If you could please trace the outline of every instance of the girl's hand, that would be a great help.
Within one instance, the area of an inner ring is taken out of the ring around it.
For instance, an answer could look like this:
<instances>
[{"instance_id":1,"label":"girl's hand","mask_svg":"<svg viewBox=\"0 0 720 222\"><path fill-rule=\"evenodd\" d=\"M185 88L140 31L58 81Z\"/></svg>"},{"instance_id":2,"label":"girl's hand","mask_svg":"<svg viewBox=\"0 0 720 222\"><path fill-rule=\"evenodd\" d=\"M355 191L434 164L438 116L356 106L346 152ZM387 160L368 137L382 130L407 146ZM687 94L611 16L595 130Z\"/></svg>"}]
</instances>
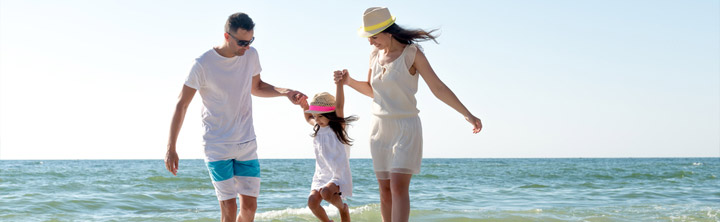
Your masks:
<instances>
[{"instance_id":1,"label":"girl's hand","mask_svg":"<svg viewBox=\"0 0 720 222\"><path fill-rule=\"evenodd\" d=\"M336 84L340 84L347 85L349 81L349 73L346 68L341 71L339 70L334 71L334 80Z\"/></svg>"},{"instance_id":2,"label":"girl's hand","mask_svg":"<svg viewBox=\"0 0 720 222\"><path fill-rule=\"evenodd\" d=\"M305 100L300 100L298 105L302 107L301 108L304 110L308 110L309 109L309 105L308 104L307 99L303 99Z\"/></svg>"},{"instance_id":3,"label":"girl's hand","mask_svg":"<svg viewBox=\"0 0 720 222\"><path fill-rule=\"evenodd\" d=\"M465 119L473 125L473 133L476 134L480 132L482 128L482 124L480 119L472 115L470 115L465 117Z\"/></svg>"}]
</instances>

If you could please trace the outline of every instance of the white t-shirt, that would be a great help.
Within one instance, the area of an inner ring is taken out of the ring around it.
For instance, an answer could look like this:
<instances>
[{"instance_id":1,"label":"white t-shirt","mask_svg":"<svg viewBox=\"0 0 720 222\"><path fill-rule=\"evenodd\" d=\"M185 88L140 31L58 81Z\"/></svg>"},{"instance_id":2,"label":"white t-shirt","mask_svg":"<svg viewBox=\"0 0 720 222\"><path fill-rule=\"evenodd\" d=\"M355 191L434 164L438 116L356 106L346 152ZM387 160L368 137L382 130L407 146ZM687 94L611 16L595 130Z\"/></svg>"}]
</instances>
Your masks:
<instances>
[{"instance_id":1,"label":"white t-shirt","mask_svg":"<svg viewBox=\"0 0 720 222\"><path fill-rule=\"evenodd\" d=\"M197 89L202 99L202 120L205 131L203 138L205 144L219 144L242 143L255 139L252 115L251 86L253 76L260 74L261 70L258 54L256 48L250 47L243 56L236 56L229 58L221 56L213 48L197 58L184 85Z\"/></svg>"}]
</instances>

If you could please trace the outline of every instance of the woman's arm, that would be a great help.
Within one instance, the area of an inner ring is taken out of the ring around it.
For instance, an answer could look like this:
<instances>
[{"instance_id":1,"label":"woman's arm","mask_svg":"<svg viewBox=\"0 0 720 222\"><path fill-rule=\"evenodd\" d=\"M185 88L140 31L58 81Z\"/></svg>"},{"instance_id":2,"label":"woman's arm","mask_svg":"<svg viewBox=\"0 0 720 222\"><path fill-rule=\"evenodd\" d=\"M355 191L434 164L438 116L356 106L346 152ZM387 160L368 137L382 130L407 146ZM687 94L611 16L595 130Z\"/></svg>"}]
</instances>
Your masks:
<instances>
[{"instance_id":1,"label":"woman's arm","mask_svg":"<svg viewBox=\"0 0 720 222\"><path fill-rule=\"evenodd\" d=\"M373 90L370 84L371 72L370 68L368 71L368 75L367 82L359 81L356 80L351 77L350 76L347 70L342 70L344 71L340 74L335 74L334 78L336 83L341 83L344 85L348 85L357 91L369 97L373 98Z\"/></svg>"},{"instance_id":2,"label":"woman's arm","mask_svg":"<svg viewBox=\"0 0 720 222\"><path fill-rule=\"evenodd\" d=\"M465 119L473 125L473 133L478 133L482 128L482 123L478 118L471 114L469 110L464 106L456 96L439 78L433 70L424 54L418 49L413 65L421 75L433 94L439 99L457 111L465 117Z\"/></svg>"}]
</instances>

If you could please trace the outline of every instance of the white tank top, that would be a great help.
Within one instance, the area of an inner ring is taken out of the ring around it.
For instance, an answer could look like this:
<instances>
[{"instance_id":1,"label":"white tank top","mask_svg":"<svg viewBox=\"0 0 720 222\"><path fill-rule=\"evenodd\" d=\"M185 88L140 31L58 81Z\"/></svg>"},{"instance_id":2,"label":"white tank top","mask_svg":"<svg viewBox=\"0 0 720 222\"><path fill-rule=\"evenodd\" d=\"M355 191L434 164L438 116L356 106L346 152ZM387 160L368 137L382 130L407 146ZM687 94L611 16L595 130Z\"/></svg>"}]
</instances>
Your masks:
<instances>
[{"instance_id":1,"label":"white tank top","mask_svg":"<svg viewBox=\"0 0 720 222\"><path fill-rule=\"evenodd\" d=\"M371 72L371 78L370 83L373 89L373 102L372 113L377 116L382 117L386 117L401 118L417 116L419 112L416 106L417 102L415 96L417 91L419 74L417 72L413 75L409 74L409 69L412 65L419 46L415 44L410 44L405 46L401 55L390 63L383 65L379 64L379 57L381 54L376 48L371 54L370 62Z\"/></svg>"}]
</instances>

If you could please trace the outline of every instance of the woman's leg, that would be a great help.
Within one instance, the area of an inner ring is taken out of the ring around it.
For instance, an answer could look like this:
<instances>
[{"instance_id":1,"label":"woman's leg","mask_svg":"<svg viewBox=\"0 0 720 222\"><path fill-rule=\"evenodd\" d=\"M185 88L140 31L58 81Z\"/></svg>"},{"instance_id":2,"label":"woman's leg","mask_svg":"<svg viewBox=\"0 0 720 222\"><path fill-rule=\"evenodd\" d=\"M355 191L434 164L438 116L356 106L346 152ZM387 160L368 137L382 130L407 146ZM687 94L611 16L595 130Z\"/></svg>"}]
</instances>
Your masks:
<instances>
[{"instance_id":1,"label":"woman's leg","mask_svg":"<svg viewBox=\"0 0 720 222\"><path fill-rule=\"evenodd\" d=\"M384 180L378 179L379 188L380 194L381 215L382 215L383 222L390 222L391 220L392 205L393 201L392 200L392 196L390 184L391 184L390 180L386 179Z\"/></svg>"},{"instance_id":2,"label":"woman's leg","mask_svg":"<svg viewBox=\"0 0 720 222\"><path fill-rule=\"evenodd\" d=\"M409 185L413 174L395 173L391 173L390 186L392 198L392 222L406 222L409 220L410 208L409 189Z\"/></svg>"}]
</instances>

